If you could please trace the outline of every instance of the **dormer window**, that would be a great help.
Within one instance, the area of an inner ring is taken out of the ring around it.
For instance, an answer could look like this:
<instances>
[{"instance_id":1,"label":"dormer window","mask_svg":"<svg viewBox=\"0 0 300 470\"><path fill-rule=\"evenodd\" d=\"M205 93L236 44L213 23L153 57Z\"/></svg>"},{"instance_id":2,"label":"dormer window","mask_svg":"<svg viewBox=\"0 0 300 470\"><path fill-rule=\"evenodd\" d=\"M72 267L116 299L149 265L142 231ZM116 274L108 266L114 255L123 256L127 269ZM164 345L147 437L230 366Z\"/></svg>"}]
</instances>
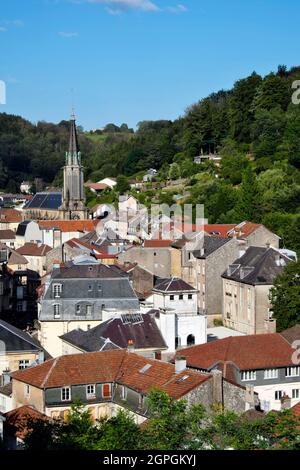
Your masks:
<instances>
[{"instance_id":1,"label":"dormer window","mask_svg":"<svg viewBox=\"0 0 300 470\"><path fill-rule=\"evenodd\" d=\"M59 319L61 315L61 308L60 304L55 304L53 305L54 315L54 319Z\"/></svg>"},{"instance_id":2,"label":"dormer window","mask_svg":"<svg viewBox=\"0 0 300 470\"><path fill-rule=\"evenodd\" d=\"M60 298L62 290L62 284L53 284L53 294L55 298Z\"/></svg>"}]
</instances>

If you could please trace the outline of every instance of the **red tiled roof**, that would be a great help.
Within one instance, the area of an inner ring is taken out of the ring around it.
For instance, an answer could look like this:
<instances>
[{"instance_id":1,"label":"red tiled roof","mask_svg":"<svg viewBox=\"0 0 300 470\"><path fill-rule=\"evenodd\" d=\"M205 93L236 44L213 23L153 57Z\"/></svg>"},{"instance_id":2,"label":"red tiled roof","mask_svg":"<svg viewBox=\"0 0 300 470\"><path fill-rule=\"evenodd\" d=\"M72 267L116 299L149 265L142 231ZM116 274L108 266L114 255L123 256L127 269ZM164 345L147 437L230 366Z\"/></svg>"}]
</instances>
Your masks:
<instances>
[{"instance_id":1,"label":"red tiled roof","mask_svg":"<svg viewBox=\"0 0 300 470\"><path fill-rule=\"evenodd\" d=\"M48 228L56 228L63 232L90 232L94 230L96 225L100 221L96 220L74 220L66 221L59 220L55 221L40 221L38 222L41 229Z\"/></svg>"},{"instance_id":2,"label":"red tiled roof","mask_svg":"<svg viewBox=\"0 0 300 470\"><path fill-rule=\"evenodd\" d=\"M209 235L217 236L223 238L227 238L228 236L228 232L234 228L236 224L207 224L205 225L204 226L204 231Z\"/></svg>"},{"instance_id":3,"label":"red tiled roof","mask_svg":"<svg viewBox=\"0 0 300 470\"><path fill-rule=\"evenodd\" d=\"M43 244L40 244L29 242L27 243L26 243L21 247L16 250L15 251L20 254L26 256L45 256L50 250L51 252L51 247L47 245Z\"/></svg>"},{"instance_id":4,"label":"red tiled roof","mask_svg":"<svg viewBox=\"0 0 300 470\"><path fill-rule=\"evenodd\" d=\"M296 416L299 416L300 418L300 402L299 402L291 408L292 413Z\"/></svg>"},{"instance_id":5,"label":"red tiled roof","mask_svg":"<svg viewBox=\"0 0 300 470\"><path fill-rule=\"evenodd\" d=\"M0 240L14 240L16 237L16 235L14 231L9 229L5 230L0 230Z\"/></svg>"},{"instance_id":6,"label":"red tiled roof","mask_svg":"<svg viewBox=\"0 0 300 470\"><path fill-rule=\"evenodd\" d=\"M93 189L97 191L98 190L103 190L107 188L109 188L110 187L106 184L102 183L86 183L85 186L91 189Z\"/></svg>"},{"instance_id":7,"label":"red tiled roof","mask_svg":"<svg viewBox=\"0 0 300 470\"><path fill-rule=\"evenodd\" d=\"M12 410L4 414L5 418L6 418L5 425L14 430L15 437L24 438L26 434L30 430L27 426L28 421L37 420L50 420L50 418L28 405L25 405L18 408Z\"/></svg>"},{"instance_id":8,"label":"red tiled roof","mask_svg":"<svg viewBox=\"0 0 300 470\"><path fill-rule=\"evenodd\" d=\"M37 366L18 371L12 374L13 379L21 381L43 389L53 387L60 387L66 385L70 385L94 383L117 382L143 393L148 393L151 388L157 387L165 391L174 398L179 398L209 379L212 375L189 370L185 370L176 375L174 365L160 361L146 358L134 353L130 353L125 350L111 350L111 351L77 354L62 356L48 361ZM145 365L151 365L146 370L142 371Z\"/></svg>"},{"instance_id":9,"label":"red tiled roof","mask_svg":"<svg viewBox=\"0 0 300 470\"><path fill-rule=\"evenodd\" d=\"M180 355L186 357L188 366L201 369L209 369L216 364L228 362L234 364L241 370L259 369L292 366L292 356L294 351L285 339L278 333L269 334L251 335L236 337L230 337L180 350Z\"/></svg>"},{"instance_id":10,"label":"red tiled roof","mask_svg":"<svg viewBox=\"0 0 300 470\"><path fill-rule=\"evenodd\" d=\"M170 240L164 240L159 239L155 240L145 240L144 243L144 247L147 248L157 248L170 247L173 242Z\"/></svg>"},{"instance_id":11,"label":"red tiled roof","mask_svg":"<svg viewBox=\"0 0 300 470\"><path fill-rule=\"evenodd\" d=\"M0 210L0 223L18 223L22 221L22 217L21 212L15 209L3 208L1 209Z\"/></svg>"}]
</instances>

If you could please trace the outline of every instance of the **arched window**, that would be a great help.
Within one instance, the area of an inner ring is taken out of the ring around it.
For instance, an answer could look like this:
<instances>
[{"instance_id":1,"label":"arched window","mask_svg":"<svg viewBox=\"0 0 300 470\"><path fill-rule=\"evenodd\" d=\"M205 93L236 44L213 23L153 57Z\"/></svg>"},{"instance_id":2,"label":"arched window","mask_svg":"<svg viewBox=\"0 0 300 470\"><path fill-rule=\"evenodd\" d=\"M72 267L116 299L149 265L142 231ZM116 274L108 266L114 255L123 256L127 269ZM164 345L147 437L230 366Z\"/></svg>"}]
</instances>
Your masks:
<instances>
[{"instance_id":1,"label":"arched window","mask_svg":"<svg viewBox=\"0 0 300 470\"><path fill-rule=\"evenodd\" d=\"M194 335L190 334L189 336L188 334L187 341L187 345L190 346L195 344L195 339Z\"/></svg>"}]
</instances>

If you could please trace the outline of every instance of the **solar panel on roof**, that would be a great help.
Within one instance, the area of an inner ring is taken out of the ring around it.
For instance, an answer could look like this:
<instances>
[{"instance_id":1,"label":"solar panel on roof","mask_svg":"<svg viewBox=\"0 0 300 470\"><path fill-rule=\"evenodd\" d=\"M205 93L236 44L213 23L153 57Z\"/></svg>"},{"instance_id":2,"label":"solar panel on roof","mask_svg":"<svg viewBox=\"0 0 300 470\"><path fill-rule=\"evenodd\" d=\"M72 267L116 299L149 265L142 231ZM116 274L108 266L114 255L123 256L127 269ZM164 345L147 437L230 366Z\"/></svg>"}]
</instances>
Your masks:
<instances>
[{"instance_id":1,"label":"solar panel on roof","mask_svg":"<svg viewBox=\"0 0 300 470\"><path fill-rule=\"evenodd\" d=\"M62 197L61 193L36 193L32 200L24 207L27 209L35 208L48 209L58 209L62 202Z\"/></svg>"}]
</instances>

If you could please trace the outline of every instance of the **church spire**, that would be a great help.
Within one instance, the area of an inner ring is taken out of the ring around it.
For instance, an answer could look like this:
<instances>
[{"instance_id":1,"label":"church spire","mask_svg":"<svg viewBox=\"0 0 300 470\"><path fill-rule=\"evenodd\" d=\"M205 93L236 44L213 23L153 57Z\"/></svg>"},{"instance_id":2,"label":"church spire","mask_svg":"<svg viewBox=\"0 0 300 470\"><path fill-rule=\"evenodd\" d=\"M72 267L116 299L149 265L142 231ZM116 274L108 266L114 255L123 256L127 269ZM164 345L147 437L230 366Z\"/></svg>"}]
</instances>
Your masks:
<instances>
[{"instance_id":1,"label":"church spire","mask_svg":"<svg viewBox=\"0 0 300 470\"><path fill-rule=\"evenodd\" d=\"M76 126L74 111L72 111L70 122L70 130L69 145L69 149L66 156L67 164L68 165L81 165L81 157L79 149Z\"/></svg>"}]
</instances>

